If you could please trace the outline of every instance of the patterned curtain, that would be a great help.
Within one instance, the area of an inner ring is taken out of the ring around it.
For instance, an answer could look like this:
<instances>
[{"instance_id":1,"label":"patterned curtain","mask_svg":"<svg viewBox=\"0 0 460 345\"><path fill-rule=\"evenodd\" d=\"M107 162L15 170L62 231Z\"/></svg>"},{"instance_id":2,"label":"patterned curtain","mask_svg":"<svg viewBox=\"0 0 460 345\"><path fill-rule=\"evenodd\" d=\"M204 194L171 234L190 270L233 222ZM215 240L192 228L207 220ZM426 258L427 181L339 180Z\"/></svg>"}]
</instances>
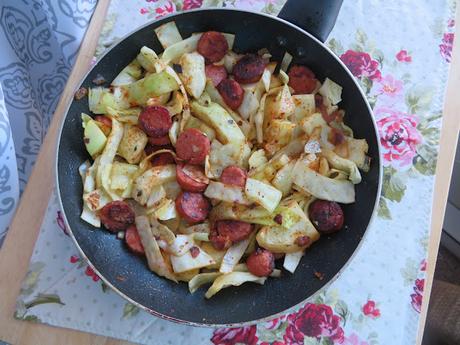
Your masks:
<instances>
[{"instance_id":1,"label":"patterned curtain","mask_svg":"<svg viewBox=\"0 0 460 345\"><path fill-rule=\"evenodd\" d=\"M81 41L96 4L96 0L2 0L0 7L0 45L2 49L0 56L0 225L0 246L17 204L19 195L24 189L60 97L75 59Z\"/></svg>"}]
</instances>

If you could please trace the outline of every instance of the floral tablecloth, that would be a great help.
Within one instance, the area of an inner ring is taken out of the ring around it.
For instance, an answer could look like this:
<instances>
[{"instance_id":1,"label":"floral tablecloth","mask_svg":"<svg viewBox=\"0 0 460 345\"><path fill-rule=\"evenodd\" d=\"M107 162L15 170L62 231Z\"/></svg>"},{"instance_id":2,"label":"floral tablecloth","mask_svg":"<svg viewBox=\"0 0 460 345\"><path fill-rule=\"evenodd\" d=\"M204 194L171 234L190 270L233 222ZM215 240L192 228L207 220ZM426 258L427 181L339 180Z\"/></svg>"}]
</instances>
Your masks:
<instances>
[{"instance_id":1,"label":"floral tablecloth","mask_svg":"<svg viewBox=\"0 0 460 345\"><path fill-rule=\"evenodd\" d=\"M378 213L360 250L344 273L316 298L280 318L251 327L212 330L179 325L155 318L131 305L109 289L79 256L69 237L54 194L51 199L31 261L30 268L17 301L16 318L81 330L147 344L277 344L350 344L355 345L410 344L415 342L423 293L435 166L437 157L443 100L454 35L455 2L450 0L416 1L365 1L345 0L336 25L327 44L346 64L360 83L373 108L383 150L384 178ZM98 55L118 37L149 20L175 11L208 6L235 7L277 14L284 0L160 0L132 1L112 0L98 50Z\"/></svg>"}]
</instances>

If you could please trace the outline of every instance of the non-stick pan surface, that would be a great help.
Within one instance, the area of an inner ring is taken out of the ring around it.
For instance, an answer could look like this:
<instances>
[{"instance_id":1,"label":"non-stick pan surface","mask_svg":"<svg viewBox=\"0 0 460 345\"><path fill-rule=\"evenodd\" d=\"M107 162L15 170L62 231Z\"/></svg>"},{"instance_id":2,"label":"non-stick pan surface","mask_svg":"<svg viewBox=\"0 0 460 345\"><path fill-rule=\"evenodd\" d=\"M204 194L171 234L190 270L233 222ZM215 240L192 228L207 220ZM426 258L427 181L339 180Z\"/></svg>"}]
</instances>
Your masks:
<instances>
[{"instance_id":1,"label":"non-stick pan surface","mask_svg":"<svg viewBox=\"0 0 460 345\"><path fill-rule=\"evenodd\" d=\"M307 251L295 273L283 272L281 279L267 279L265 285L249 284L225 289L209 300L204 298L205 288L190 294L186 283L175 283L160 277L149 271L145 260L132 254L117 237L103 229L94 228L80 219L82 208L82 186L77 167L89 158L82 141L81 112L89 113L87 99L72 102L64 122L58 147L57 174L59 194L67 222L77 246L103 279L121 295L152 313L171 320L206 326L233 325L255 321L273 316L300 303L311 296L334 278L344 267L358 247L365 233L372 216L379 191L380 171L379 153L375 127L368 104L353 78L342 63L318 40L290 23L270 16L238 10L210 9L182 13L156 21L131 34L116 45L93 67L81 85L87 88L94 87L91 81L99 74L109 81L115 77L121 69L136 57L140 48L146 45L160 53L163 49L153 33L155 28L169 21L175 21L184 38L193 33L214 30L236 34L234 49L238 52L254 52L265 47L272 53L274 60L281 61L286 50L294 56L294 62L309 66L321 81L327 76L343 87L341 107L346 111L346 123L353 128L356 137L366 139L369 144L369 154L372 159L371 171L363 174L363 180L356 188L356 203L344 206L346 228L332 237L324 236ZM324 280L318 280L314 275L315 270L324 273Z\"/></svg>"}]
</instances>

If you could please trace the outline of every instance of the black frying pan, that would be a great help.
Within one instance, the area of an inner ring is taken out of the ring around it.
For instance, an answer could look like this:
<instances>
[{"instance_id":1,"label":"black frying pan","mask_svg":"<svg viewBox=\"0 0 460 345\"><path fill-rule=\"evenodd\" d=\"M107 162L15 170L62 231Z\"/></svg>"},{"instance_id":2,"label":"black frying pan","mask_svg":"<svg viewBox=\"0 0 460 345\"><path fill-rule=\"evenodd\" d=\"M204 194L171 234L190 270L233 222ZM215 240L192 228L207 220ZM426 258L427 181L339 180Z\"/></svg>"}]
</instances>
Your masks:
<instances>
[{"instance_id":1,"label":"black frying pan","mask_svg":"<svg viewBox=\"0 0 460 345\"><path fill-rule=\"evenodd\" d=\"M346 229L331 237L324 236L308 250L294 274L285 273L280 279L268 279L264 285L246 284L239 287L225 289L209 300L204 299L204 288L191 295L186 283L175 283L160 277L149 271L145 260L132 254L116 236L102 229L96 229L79 219L82 208L82 185L78 172L79 165L89 158L82 141L81 112L89 113L87 100L73 101L62 126L57 153L57 179L60 199L69 228L77 246L104 281L126 299L153 314L171 320L200 326L237 325L258 321L274 316L304 301L330 282L346 265L359 246L374 212L380 186L380 172L379 145L370 108L363 94L347 69L321 42L325 40L335 22L342 0L289 0L279 15L286 20L266 15L237 10L221 9L208 9L180 13L153 22L127 36L106 53L92 69L81 84L86 88L94 86L91 81L99 74L110 81L135 57L142 46L147 45L159 53L163 49L153 33L155 28L169 21L175 21L184 38L193 33L214 30L236 34L234 50L238 52L254 52L262 48L268 48L276 61L281 61L286 50L294 56L294 63L305 64L313 70L321 81L327 76L343 87L341 107L347 112L346 121L354 130L356 137L366 139L369 144L372 161L371 169L356 188L357 203L344 206ZM324 272L324 280L315 279L314 271ZM285 20L292 21L310 32L304 31Z\"/></svg>"}]
</instances>

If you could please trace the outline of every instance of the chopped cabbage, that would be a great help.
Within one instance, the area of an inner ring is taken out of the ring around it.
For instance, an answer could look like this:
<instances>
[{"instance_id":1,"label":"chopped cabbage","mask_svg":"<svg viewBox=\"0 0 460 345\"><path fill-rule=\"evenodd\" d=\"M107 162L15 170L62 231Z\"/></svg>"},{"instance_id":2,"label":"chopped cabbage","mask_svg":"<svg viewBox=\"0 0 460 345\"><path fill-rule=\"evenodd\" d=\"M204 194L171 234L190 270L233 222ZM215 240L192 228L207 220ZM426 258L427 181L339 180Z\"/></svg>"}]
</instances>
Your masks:
<instances>
[{"instance_id":1,"label":"chopped cabbage","mask_svg":"<svg viewBox=\"0 0 460 345\"><path fill-rule=\"evenodd\" d=\"M160 204L162 200L166 197L166 193L164 188L163 185L158 185L153 187L146 203L146 207L148 208L152 208L157 209Z\"/></svg>"},{"instance_id":2,"label":"chopped cabbage","mask_svg":"<svg viewBox=\"0 0 460 345\"><path fill-rule=\"evenodd\" d=\"M205 196L209 198L227 202L232 202L245 205L249 205L249 202L245 196L243 189L237 186L227 185L220 182L210 181L210 182L204 193Z\"/></svg>"},{"instance_id":3,"label":"chopped cabbage","mask_svg":"<svg viewBox=\"0 0 460 345\"><path fill-rule=\"evenodd\" d=\"M342 87L334 82L328 78L327 77L318 92L324 97L326 97L332 105L335 105L341 102Z\"/></svg>"},{"instance_id":4,"label":"chopped cabbage","mask_svg":"<svg viewBox=\"0 0 460 345\"><path fill-rule=\"evenodd\" d=\"M180 75L182 81L185 87L187 92L195 98L198 99L204 91L206 84L205 65L205 61L203 56L196 52L185 54L180 58L180 64L182 67L182 72Z\"/></svg>"},{"instance_id":5,"label":"chopped cabbage","mask_svg":"<svg viewBox=\"0 0 460 345\"><path fill-rule=\"evenodd\" d=\"M223 257L219 272L223 273L228 273L232 272L234 268L238 263L243 256L250 242L249 238L232 245L227 251Z\"/></svg>"},{"instance_id":6,"label":"chopped cabbage","mask_svg":"<svg viewBox=\"0 0 460 345\"><path fill-rule=\"evenodd\" d=\"M266 157L265 152L263 149L259 149L259 150L254 151L249 158L248 164L249 162L249 168L252 169L258 168L259 166L263 165L268 162L267 158Z\"/></svg>"},{"instance_id":7,"label":"chopped cabbage","mask_svg":"<svg viewBox=\"0 0 460 345\"><path fill-rule=\"evenodd\" d=\"M107 113L107 108L110 107L114 109L118 109L122 110L130 108L131 106L121 91L120 87L114 87L112 92L110 88L96 87L94 88L89 88L88 95L88 105L90 111L96 114L103 114Z\"/></svg>"},{"instance_id":8,"label":"chopped cabbage","mask_svg":"<svg viewBox=\"0 0 460 345\"><path fill-rule=\"evenodd\" d=\"M145 105L149 98L159 96L179 89L179 86L177 82L170 74L165 71L157 73L153 73L144 78L137 81L131 84L119 86L120 88L130 106L137 105ZM116 109L119 107L112 107Z\"/></svg>"},{"instance_id":9,"label":"chopped cabbage","mask_svg":"<svg viewBox=\"0 0 460 345\"><path fill-rule=\"evenodd\" d=\"M144 149L147 144L148 140L147 136L138 126L134 126L127 123L124 126L123 136L118 148L118 154L122 157L129 163L134 164L139 163L144 152Z\"/></svg>"},{"instance_id":10,"label":"chopped cabbage","mask_svg":"<svg viewBox=\"0 0 460 345\"><path fill-rule=\"evenodd\" d=\"M286 52L285 53L282 60L281 65L281 70L287 72L290 65L293 59L293 57L290 53Z\"/></svg>"},{"instance_id":11,"label":"chopped cabbage","mask_svg":"<svg viewBox=\"0 0 460 345\"><path fill-rule=\"evenodd\" d=\"M162 25L155 29L155 32L160 42L164 49L183 40L174 21L172 21Z\"/></svg>"},{"instance_id":12,"label":"chopped cabbage","mask_svg":"<svg viewBox=\"0 0 460 345\"><path fill-rule=\"evenodd\" d=\"M134 60L124 68L111 83L112 86L118 86L132 83L140 79L142 75L142 70L141 66L137 60Z\"/></svg>"},{"instance_id":13,"label":"chopped cabbage","mask_svg":"<svg viewBox=\"0 0 460 345\"><path fill-rule=\"evenodd\" d=\"M266 277L258 277L250 273L246 272L234 272L226 274L220 276L215 279L212 285L208 290L204 296L208 299L215 295L216 293L225 288L231 286L239 286L246 282L252 282L257 283L262 285L265 283Z\"/></svg>"},{"instance_id":14,"label":"chopped cabbage","mask_svg":"<svg viewBox=\"0 0 460 345\"><path fill-rule=\"evenodd\" d=\"M199 288L203 285L210 283L212 283L217 277L221 276L221 273L217 272L214 272L210 273L201 273L193 277L189 282L188 287L189 285L189 290L192 294Z\"/></svg>"},{"instance_id":15,"label":"chopped cabbage","mask_svg":"<svg viewBox=\"0 0 460 345\"><path fill-rule=\"evenodd\" d=\"M276 188L282 192L283 196L285 196L289 194L290 193L293 181L292 180L292 171L295 165L296 161L292 160L278 171L275 176L271 182L275 188Z\"/></svg>"},{"instance_id":16,"label":"chopped cabbage","mask_svg":"<svg viewBox=\"0 0 460 345\"><path fill-rule=\"evenodd\" d=\"M107 138L103 131L99 127L95 121L91 119L84 124L84 142L87 150L90 155L94 157L101 152L104 148L107 142Z\"/></svg>"},{"instance_id":17,"label":"chopped cabbage","mask_svg":"<svg viewBox=\"0 0 460 345\"><path fill-rule=\"evenodd\" d=\"M151 193L153 187L168 182L176 180L176 165L164 165L162 166L157 166L147 170L140 176L135 180L132 196L134 199L142 205L146 205Z\"/></svg>"},{"instance_id":18,"label":"chopped cabbage","mask_svg":"<svg viewBox=\"0 0 460 345\"><path fill-rule=\"evenodd\" d=\"M175 219L177 216L177 214L174 201L170 199L163 199L161 203L158 207L154 212L155 217L160 220L166 220Z\"/></svg>"},{"instance_id":19,"label":"chopped cabbage","mask_svg":"<svg viewBox=\"0 0 460 345\"><path fill-rule=\"evenodd\" d=\"M246 180L245 191L246 195L250 201L256 202L262 206L270 212L274 211L278 205L282 197L282 194L279 190L268 184L255 179L249 178Z\"/></svg>"},{"instance_id":20,"label":"chopped cabbage","mask_svg":"<svg viewBox=\"0 0 460 345\"><path fill-rule=\"evenodd\" d=\"M339 180L332 179L321 175L308 167L309 163L305 158L298 160L293 170L293 183L301 189L317 198L330 201L334 201L347 204L355 202L355 192L353 184L349 181Z\"/></svg>"},{"instance_id":21,"label":"chopped cabbage","mask_svg":"<svg viewBox=\"0 0 460 345\"><path fill-rule=\"evenodd\" d=\"M358 184L362 181L361 175L357 166L353 161L343 158L338 155L332 151L328 150L322 150L322 156L326 158L328 162L333 168L347 172L349 176L349 180L354 184Z\"/></svg>"},{"instance_id":22,"label":"chopped cabbage","mask_svg":"<svg viewBox=\"0 0 460 345\"><path fill-rule=\"evenodd\" d=\"M287 253L285 256L283 264L283 268L292 273L294 273L301 260L302 256L304 255L304 251L302 250L303 251L299 251L291 253Z\"/></svg>"},{"instance_id":23,"label":"chopped cabbage","mask_svg":"<svg viewBox=\"0 0 460 345\"><path fill-rule=\"evenodd\" d=\"M181 256L177 256L171 255L171 261L174 272L179 273L192 270L194 269L201 268L211 265L216 264L212 257L205 252L199 247L195 245L199 250L197 257L192 257L190 250L186 252Z\"/></svg>"},{"instance_id":24,"label":"chopped cabbage","mask_svg":"<svg viewBox=\"0 0 460 345\"><path fill-rule=\"evenodd\" d=\"M157 242L154 237L152 232L150 226L147 216L139 216L135 218L136 225L147 259L149 268L160 276L162 276L174 281L177 282L177 280L173 272L170 271L161 252Z\"/></svg>"}]
</instances>

